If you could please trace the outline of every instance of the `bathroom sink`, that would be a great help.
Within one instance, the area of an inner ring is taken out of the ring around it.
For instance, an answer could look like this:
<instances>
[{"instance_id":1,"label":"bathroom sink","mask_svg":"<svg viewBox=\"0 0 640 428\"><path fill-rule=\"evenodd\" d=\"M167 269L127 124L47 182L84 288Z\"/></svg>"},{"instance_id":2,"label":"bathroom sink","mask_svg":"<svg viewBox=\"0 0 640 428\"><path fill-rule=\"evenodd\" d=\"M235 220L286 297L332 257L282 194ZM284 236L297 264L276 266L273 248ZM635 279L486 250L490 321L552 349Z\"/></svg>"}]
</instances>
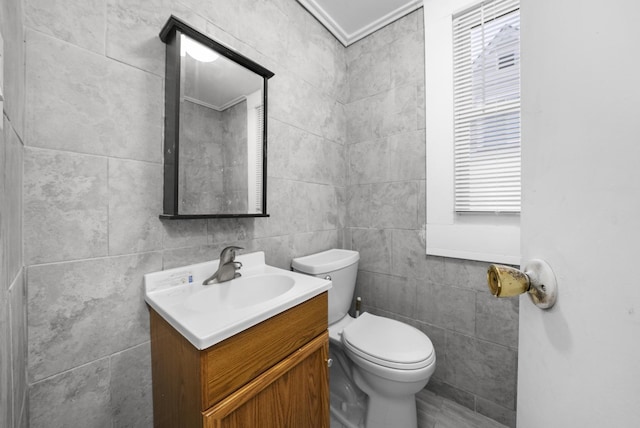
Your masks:
<instances>
[{"instance_id":1,"label":"bathroom sink","mask_svg":"<svg viewBox=\"0 0 640 428\"><path fill-rule=\"evenodd\" d=\"M236 261L242 262L241 277L226 282L204 286L202 282L218 269L218 260L151 273L144 275L145 287L145 300L149 305L198 349L205 349L265 320L322 293L331 287L331 281L277 268L266 264L263 251L237 256Z\"/></svg>"},{"instance_id":2,"label":"bathroom sink","mask_svg":"<svg viewBox=\"0 0 640 428\"><path fill-rule=\"evenodd\" d=\"M291 277L279 274L264 274L244 278L240 278L219 284L212 284L200 293L188 297L184 303L187 307L196 311L209 311L213 310L224 311L251 306L269 301L289 291L295 284L295 280Z\"/></svg>"}]
</instances>

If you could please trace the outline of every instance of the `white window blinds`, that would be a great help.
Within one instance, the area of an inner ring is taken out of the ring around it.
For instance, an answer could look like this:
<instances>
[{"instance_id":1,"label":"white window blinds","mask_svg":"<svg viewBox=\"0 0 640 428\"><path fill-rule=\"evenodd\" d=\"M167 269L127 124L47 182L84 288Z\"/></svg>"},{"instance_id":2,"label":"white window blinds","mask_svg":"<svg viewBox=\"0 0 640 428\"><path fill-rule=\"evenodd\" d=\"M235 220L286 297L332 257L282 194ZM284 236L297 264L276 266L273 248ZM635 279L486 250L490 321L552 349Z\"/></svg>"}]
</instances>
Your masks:
<instances>
[{"instance_id":1,"label":"white window blinds","mask_svg":"<svg viewBox=\"0 0 640 428\"><path fill-rule=\"evenodd\" d=\"M256 173L255 180L256 184L255 193L255 212L262 213L263 203L263 159L264 129L263 127L265 118L264 117L264 110L263 105L256 106L256 121L257 125L255 145L256 154L255 159L255 169Z\"/></svg>"},{"instance_id":2,"label":"white window blinds","mask_svg":"<svg viewBox=\"0 0 640 428\"><path fill-rule=\"evenodd\" d=\"M509 0L485 1L475 7L453 17L454 122L455 212L519 212L521 187L520 148L520 32L519 1Z\"/></svg>"}]
</instances>

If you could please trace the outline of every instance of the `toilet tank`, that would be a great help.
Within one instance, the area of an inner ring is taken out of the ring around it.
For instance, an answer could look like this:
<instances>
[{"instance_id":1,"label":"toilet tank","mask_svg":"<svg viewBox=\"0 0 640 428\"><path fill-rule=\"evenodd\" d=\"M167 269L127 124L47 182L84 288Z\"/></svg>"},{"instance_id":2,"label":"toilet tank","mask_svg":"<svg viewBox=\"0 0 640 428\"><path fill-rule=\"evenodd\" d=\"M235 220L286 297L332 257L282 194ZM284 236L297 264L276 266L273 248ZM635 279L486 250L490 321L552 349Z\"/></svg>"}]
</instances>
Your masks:
<instances>
[{"instance_id":1,"label":"toilet tank","mask_svg":"<svg viewBox=\"0 0 640 428\"><path fill-rule=\"evenodd\" d=\"M329 291L328 298L328 306L329 310L328 319L329 325L343 318L348 313L353 297L355 287L359 257L358 251L338 249L329 250L303 257L292 259L292 269L298 272L318 277L324 278L327 276L331 276L332 287Z\"/></svg>"}]
</instances>

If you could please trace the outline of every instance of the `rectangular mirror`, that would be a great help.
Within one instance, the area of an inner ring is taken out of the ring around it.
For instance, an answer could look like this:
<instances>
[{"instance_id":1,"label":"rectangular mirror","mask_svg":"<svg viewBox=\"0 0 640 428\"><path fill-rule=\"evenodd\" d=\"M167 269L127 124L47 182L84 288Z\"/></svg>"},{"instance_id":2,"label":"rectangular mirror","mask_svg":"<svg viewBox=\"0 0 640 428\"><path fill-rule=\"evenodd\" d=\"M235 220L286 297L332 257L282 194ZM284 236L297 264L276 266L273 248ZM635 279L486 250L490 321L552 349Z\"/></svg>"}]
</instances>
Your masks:
<instances>
[{"instance_id":1,"label":"rectangular mirror","mask_svg":"<svg viewBox=\"0 0 640 428\"><path fill-rule=\"evenodd\" d=\"M172 15L159 35L166 44L164 177L164 212L160 217L166 219L223 217L268 217L266 207L267 81L273 73L238 53L210 39Z\"/></svg>"}]
</instances>

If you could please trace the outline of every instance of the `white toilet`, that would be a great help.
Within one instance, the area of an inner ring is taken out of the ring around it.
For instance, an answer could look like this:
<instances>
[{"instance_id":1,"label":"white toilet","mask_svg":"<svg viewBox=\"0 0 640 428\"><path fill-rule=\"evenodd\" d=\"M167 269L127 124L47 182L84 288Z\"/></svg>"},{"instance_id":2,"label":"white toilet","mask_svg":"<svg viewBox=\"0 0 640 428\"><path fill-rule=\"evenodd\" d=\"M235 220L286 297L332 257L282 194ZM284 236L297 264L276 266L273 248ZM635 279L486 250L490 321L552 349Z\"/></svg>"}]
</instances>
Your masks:
<instances>
[{"instance_id":1,"label":"white toilet","mask_svg":"<svg viewBox=\"0 0 640 428\"><path fill-rule=\"evenodd\" d=\"M390 427L405 428L417 428L415 394L426 386L435 369L436 357L432 343L426 335L417 329L401 322L367 313L355 318L348 314L355 287L359 255L357 251L333 249L304 257L292 259L292 267L295 271L324 278L328 276L332 279L332 287L329 291L329 317L330 355L334 362L330 370L331 402L331 414L348 428L386 428Z\"/></svg>"}]
</instances>

